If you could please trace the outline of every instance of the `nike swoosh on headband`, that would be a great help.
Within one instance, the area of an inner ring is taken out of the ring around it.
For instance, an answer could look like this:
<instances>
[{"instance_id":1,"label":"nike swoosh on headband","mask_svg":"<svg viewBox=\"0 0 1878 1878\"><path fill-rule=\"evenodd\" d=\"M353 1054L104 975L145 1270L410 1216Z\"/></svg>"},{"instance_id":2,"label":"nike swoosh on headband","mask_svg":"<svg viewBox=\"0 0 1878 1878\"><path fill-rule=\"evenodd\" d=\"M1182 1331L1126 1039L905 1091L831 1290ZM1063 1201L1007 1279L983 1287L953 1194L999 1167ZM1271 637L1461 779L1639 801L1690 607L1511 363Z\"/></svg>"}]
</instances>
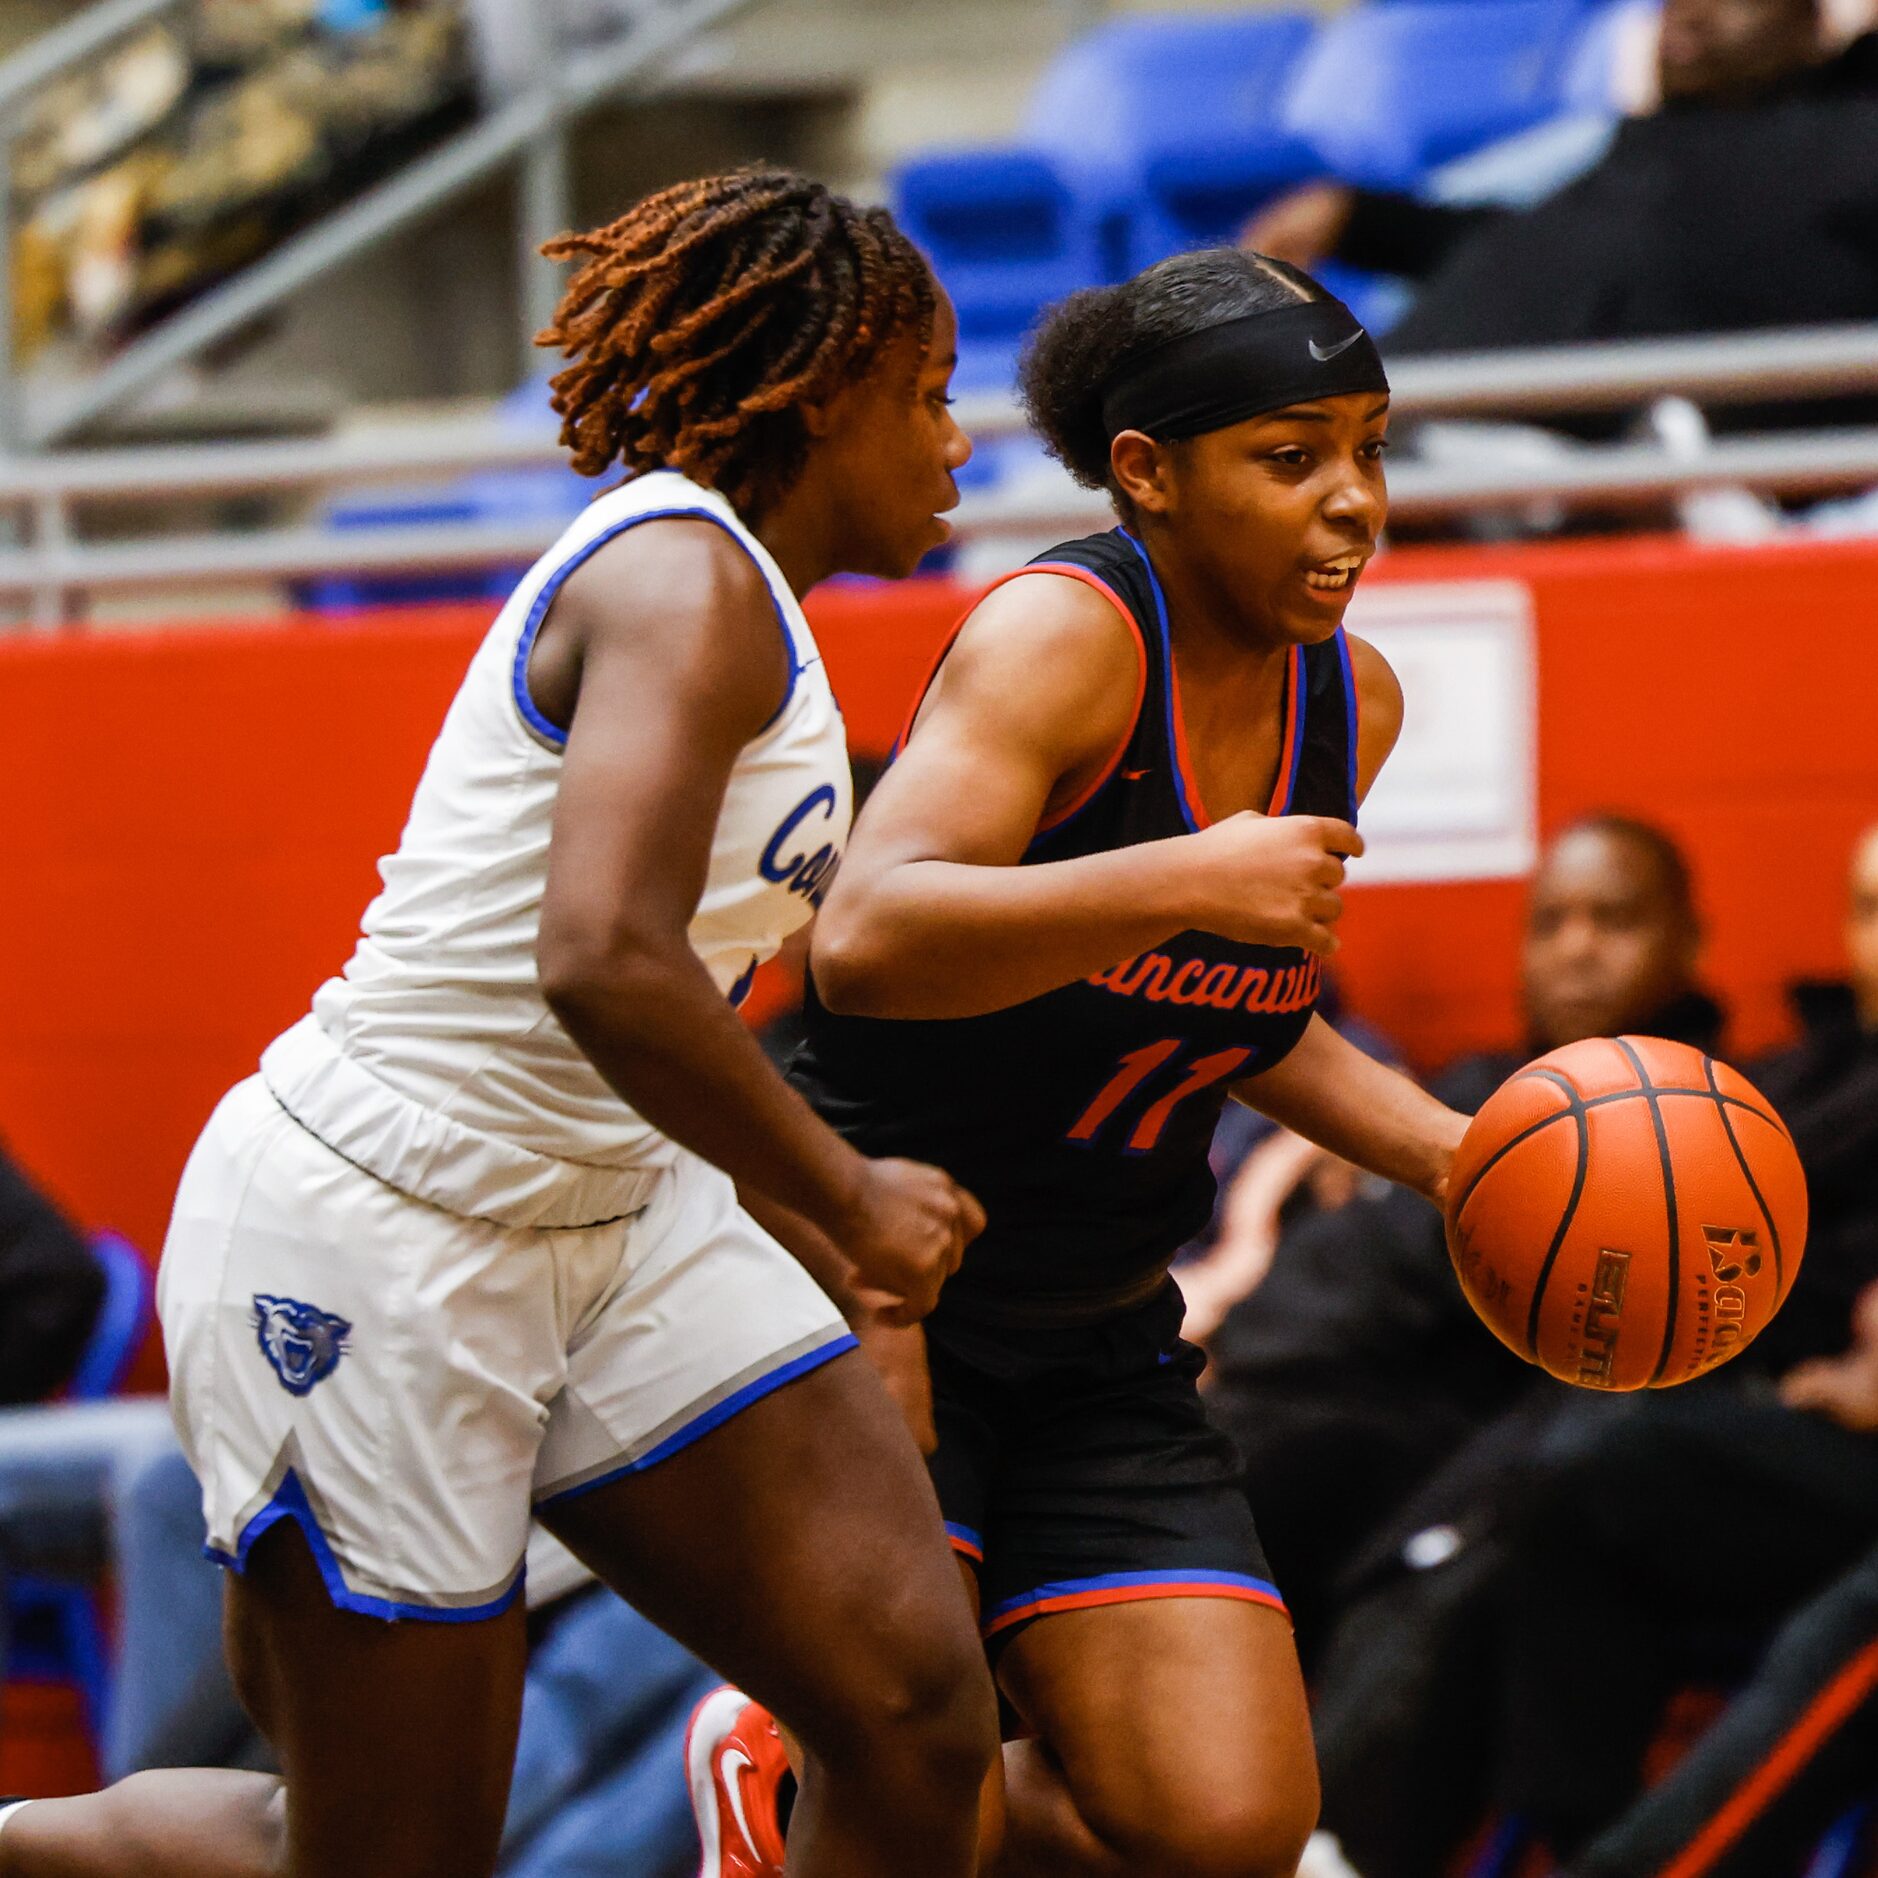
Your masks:
<instances>
[{"instance_id":1,"label":"nike swoosh on headband","mask_svg":"<svg viewBox=\"0 0 1878 1878\"><path fill-rule=\"evenodd\" d=\"M1102 421L1110 437L1135 429L1159 441L1180 441L1294 405L1346 394L1387 394L1387 376L1372 341L1342 302L1327 297L1245 315L1163 341L1120 365L1102 393Z\"/></svg>"}]
</instances>

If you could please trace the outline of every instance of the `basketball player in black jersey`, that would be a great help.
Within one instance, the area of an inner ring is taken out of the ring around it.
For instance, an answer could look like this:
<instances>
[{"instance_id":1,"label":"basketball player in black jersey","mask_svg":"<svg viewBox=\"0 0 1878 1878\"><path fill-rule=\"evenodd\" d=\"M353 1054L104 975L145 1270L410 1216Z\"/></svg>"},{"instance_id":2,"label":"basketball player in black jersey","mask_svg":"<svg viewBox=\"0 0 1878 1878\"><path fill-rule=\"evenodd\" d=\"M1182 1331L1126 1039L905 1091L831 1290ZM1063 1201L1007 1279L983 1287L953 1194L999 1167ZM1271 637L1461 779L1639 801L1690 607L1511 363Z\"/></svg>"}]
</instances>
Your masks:
<instances>
[{"instance_id":1,"label":"basketball player in black jersey","mask_svg":"<svg viewBox=\"0 0 1878 1878\"><path fill-rule=\"evenodd\" d=\"M1170 259L1125 285L1077 294L1046 318L1022 374L1032 422L1075 475L1112 495L1121 527L1053 550L983 598L946 651L859 829L815 936L808 1036L793 1073L820 1113L866 1152L932 1159L981 1196L989 1221L923 1328L873 1340L904 1401L921 1399L929 1360L933 1474L1005 1696L1023 1728L987 1801L982 1873L1000 1878L1290 1878L1318 1806L1308 1718L1288 1622L1260 1549L1229 1445L1205 1420L1169 1261L1210 1213L1208 1145L1224 1101L1234 1095L1351 1161L1438 1198L1465 1121L1313 1017L1359 807L1400 730L1402 694L1380 654L1343 633L1340 618L1383 524L1387 384L1373 344L1346 309L1303 275L1252 255L1212 251Z\"/></svg>"}]
</instances>

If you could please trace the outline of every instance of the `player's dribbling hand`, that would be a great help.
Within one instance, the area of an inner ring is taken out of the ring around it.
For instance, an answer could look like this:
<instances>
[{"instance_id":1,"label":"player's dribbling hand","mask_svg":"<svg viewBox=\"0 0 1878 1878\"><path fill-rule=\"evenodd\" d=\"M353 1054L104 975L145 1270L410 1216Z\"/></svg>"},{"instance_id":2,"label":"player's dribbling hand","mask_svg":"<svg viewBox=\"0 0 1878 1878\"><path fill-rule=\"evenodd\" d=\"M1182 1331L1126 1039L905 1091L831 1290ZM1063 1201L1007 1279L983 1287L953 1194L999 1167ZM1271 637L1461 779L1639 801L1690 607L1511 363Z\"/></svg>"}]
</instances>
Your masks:
<instances>
[{"instance_id":1,"label":"player's dribbling hand","mask_svg":"<svg viewBox=\"0 0 1878 1878\"><path fill-rule=\"evenodd\" d=\"M858 1196L837 1240L866 1287L891 1294L899 1302L884 1313L890 1323L913 1324L931 1312L945 1281L957 1268L966 1246L984 1228L985 1214L975 1198L939 1168L901 1158L868 1160Z\"/></svg>"},{"instance_id":2,"label":"player's dribbling hand","mask_svg":"<svg viewBox=\"0 0 1878 1878\"><path fill-rule=\"evenodd\" d=\"M1341 914L1345 858L1363 853L1364 841L1352 824L1332 818L1312 816L1266 817L1246 810L1188 838L1197 867L1194 884L1197 890L1196 927L1243 943L1301 948L1326 956L1338 949L1334 927Z\"/></svg>"}]
</instances>

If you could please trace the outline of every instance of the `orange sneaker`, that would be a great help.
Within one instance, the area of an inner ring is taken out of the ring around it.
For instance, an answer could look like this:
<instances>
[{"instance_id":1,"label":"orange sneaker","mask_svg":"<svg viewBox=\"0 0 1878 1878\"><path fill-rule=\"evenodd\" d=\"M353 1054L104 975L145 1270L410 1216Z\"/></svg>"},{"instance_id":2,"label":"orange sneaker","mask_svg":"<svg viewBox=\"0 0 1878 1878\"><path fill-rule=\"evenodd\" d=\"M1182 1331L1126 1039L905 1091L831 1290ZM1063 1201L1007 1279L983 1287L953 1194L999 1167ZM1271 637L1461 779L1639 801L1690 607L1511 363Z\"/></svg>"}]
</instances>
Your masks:
<instances>
[{"instance_id":1,"label":"orange sneaker","mask_svg":"<svg viewBox=\"0 0 1878 1878\"><path fill-rule=\"evenodd\" d=\"M777 1809L779 1785L790 1769L777 1724L766 1710L732 1687L725 1687L706 1697L693 1714L686 1737L687 1778L702 1845L701 1878L781 1878L785 1850Z\"/></svg>"}]
</instances>

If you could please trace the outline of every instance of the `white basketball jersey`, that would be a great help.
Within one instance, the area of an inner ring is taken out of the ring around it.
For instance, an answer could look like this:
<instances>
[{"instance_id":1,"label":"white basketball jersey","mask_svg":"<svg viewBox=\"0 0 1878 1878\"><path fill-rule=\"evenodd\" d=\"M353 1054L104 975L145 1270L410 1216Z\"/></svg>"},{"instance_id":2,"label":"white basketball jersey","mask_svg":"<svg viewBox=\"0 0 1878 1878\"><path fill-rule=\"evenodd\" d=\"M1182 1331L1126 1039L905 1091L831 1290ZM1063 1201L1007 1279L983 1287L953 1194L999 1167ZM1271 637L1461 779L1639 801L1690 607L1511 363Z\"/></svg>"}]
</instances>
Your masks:
<instances>
[{"instance_id":1,"label":"white basketball jersey","mask_svg":"<svg viewBox=\"0 0 1878 1878\"><path fill-rule=\"evenodd\" d=\"M759 964L811 916L848 837L852 798L843 724L805 617L776 564L721 496L672 471L644 475L595 501L519 584L474 658L431 753L396 853L381 861L382 891L365 912L361 941L343 973L318 991L311 1012L263 1053L262 1074L279 1103L336 1151L398 1189L462 1214L525 1227L584 1226L631 1211L672 1148L607 1085L548 1009L537 980L536 946L564 736L535 706L526 683L529 653L554 597L567 577L604 544L636 525L668 516L707 519L733 535L763 573L789 653L790 687L777 715L739 755L718 818L705 890L689 930L692 947L726 997L739 1004Z\"/></svg>"}]
</instances>

